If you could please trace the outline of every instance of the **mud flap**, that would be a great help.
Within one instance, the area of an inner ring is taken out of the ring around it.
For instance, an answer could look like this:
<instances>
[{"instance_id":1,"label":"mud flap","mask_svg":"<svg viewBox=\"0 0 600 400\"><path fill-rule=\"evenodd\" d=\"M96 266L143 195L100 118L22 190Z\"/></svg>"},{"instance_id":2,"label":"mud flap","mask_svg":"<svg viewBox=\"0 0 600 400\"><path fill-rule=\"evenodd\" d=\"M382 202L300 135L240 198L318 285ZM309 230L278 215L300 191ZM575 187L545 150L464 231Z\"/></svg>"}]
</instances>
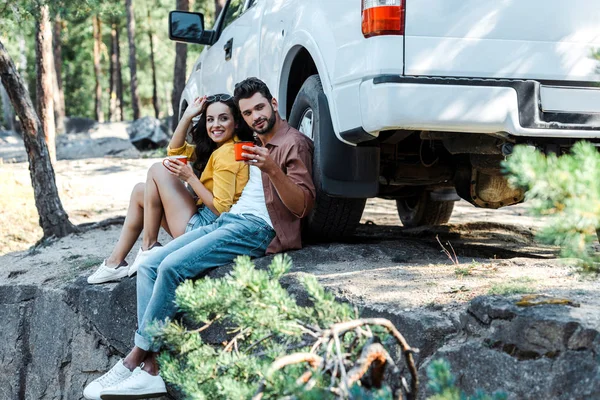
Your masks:
<instances>
[{"instance_id":1,"label":"mud flap","mask_svg":"<svg viewBox=\"0 0 600 400\"><path fill-rule=\"evenodd\" d=\"M351 146L340 141L334 133L327 99L324 93L320 93L318 97L320 114L319 127L320 136L319 141L320 149L314 153L318 157L321 168L321 182L323 191L332 197L363 198L375 197L378 192L378 183L380 163L380 149L376 140L362 143L358 146Z\"/></svg>"}]
</instances>

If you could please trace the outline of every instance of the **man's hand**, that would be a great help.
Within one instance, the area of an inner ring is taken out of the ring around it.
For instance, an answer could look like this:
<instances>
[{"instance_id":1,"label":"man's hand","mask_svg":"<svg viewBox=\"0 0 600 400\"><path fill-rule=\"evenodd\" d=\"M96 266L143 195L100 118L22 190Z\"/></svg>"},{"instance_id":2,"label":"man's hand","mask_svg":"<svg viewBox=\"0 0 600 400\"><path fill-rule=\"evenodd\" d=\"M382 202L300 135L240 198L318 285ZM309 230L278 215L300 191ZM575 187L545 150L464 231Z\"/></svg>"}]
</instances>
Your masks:
<instances>
[{"instance_id":1,"label":"man's hand","mask_svg":"<svg viewBox=\"0 0 600 400\"><path fill-rule=\"evenodd\" d=\"M268 149L264 147L254 146L241 146L245 152L241 155L249 160L244 162L248 165L253 165L258 167L267 174L279 197L285 206L295 215L300 218L305 214L305 194L301 187L294 182L286 175L278 164L270 157Z\"/></svg>"},{"instance_id":2,"label":"man's hand","mask_svg":"<svg viewBox=\"0 0 600 400\"><path fill-rule=\"evenodd\" d=\"M279 167L270 156L268 149L264 147L254 146L242 146L242 148L245 152L241 155L249 160L243 162L251 166L256 166L263 171L269 175L272 175Z\"/></svg>"}]
</instances>

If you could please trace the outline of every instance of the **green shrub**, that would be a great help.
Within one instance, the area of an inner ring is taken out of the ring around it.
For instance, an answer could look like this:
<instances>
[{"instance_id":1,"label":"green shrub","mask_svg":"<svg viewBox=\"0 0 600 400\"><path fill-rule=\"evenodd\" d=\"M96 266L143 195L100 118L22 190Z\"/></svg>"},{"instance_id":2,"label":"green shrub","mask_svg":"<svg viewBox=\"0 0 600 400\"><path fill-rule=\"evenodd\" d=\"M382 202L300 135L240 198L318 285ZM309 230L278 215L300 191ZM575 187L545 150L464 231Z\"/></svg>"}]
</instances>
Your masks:
<instances>
[{"instance_id":1,"label":"green shrub","mask_svg":"<svg viewBox=\"0 0 600 400\"><path fill-rule=\"evenodd\" d=\"M248 399L258 394L262 400L290 397L298 399L334 399L341 397L357 399L393 399L392 395L400 390L400 372L382 343L391 338L400 341L416 376L411 350L402 337L389 321L381 319L357 320L358 312L348 305L336 302L334 296L323 288L312 275L303 275L300 279L312 304L308 307L299 306L296 301L281 285L279 280L291 267L290 257L280 255L275 257L268 270L256 270L248 257L238 257L234 268L228 276L220 279L207 278L183 283L176 291L176 303L187 318L201 327L190 331L179 322L169 322L161 326L155 326L155 339L162 342L163 349L159 357L162 376L181 391L187 399ZM200 332L217 323L228 330L230 339L220 347L203 342ZM374 371L383 372L384 368L396 377L393 382L381 381L383 373L379 377ZM384 360L381 365L374 361L366 363L367 354L376 354ZM370 366L369 373L360 372L360 366Z\"/></svg>"},{"instance_id":2,"label":"green shrub","mask_svg":"<svg viewBox=\"0 0 600 400\"><path fill-rule=\"evenodd\" d=\"M530 204L534 215L547 217L547 223L536 236L544 243L561 246L561 256L567 258L577 258L583 270L596 273L600 272L600 260L592 245L596 239L596 231L600 225L600 155L592 144L585 142L579 142L574 145L571 153L559 157L553 154L546 155L528 146L516 146L513 153L503 164L511 185L526 190L526 198Z\"/></svg>"}]
</instances>

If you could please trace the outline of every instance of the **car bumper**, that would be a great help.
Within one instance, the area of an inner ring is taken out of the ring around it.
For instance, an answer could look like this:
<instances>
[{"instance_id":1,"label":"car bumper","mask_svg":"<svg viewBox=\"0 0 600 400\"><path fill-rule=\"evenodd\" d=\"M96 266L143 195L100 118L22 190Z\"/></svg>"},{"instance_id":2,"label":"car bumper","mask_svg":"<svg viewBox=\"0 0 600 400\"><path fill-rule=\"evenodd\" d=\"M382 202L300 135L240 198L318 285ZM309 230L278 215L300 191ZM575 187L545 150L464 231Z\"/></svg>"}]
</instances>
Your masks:
<instances>
[{"instance_id":1,"label":"car bumper","mask_svg":"<svg viewBox=\"0 0 600 400\"><path fill-rule=\"evenodd\" d=\"M570 110L566 112L544 111L540 89L545 86L536 81L522 81L444 78L425 78L382 75L333 91L338 113L338 125L341 139L353 143L358 143L377 137L380 131L403 129L493 134L500 133L527 137L600 138L600 111L587 109L581 112ZM600 89L588 87L574 87L569 89L572 96L589 95L589 91Z\"/></svg>"}]
</instances>

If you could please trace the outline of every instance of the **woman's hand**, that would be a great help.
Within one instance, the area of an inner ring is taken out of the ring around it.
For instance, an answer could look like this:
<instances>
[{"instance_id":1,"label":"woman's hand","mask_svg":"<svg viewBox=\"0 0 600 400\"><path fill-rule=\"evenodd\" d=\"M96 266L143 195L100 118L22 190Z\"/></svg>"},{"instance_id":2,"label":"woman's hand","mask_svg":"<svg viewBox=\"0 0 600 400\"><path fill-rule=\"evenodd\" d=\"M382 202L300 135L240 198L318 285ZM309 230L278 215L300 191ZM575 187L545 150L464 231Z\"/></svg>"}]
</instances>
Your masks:
<instances>
[{"instance_id":1,"label":"woman's hand","mask_svg":"<svg viewBox=\"0 0 600 400\"><path fill-rule=\"evenodd\" d=\"M176 176L182 180L189 183L189 180L194 178L197 179L197 178L192 169L191 165L182 162L176 159L170 159L164 161L164 165L171 174Z\"/></svg>"},{"instance_id":2,"label":"woman's hand","mask_svg":"<svg viewBox=\"0 0 600 400\"><path fill-rule=\"evenodd\" d=\"M187 108L184 113L184 116L189 118L191 119L199 115L201 112L205 103L206 103L206 96L201 96L203 97L197 97L192 104L190 104Z\"/></svg>"}]
</instances>

